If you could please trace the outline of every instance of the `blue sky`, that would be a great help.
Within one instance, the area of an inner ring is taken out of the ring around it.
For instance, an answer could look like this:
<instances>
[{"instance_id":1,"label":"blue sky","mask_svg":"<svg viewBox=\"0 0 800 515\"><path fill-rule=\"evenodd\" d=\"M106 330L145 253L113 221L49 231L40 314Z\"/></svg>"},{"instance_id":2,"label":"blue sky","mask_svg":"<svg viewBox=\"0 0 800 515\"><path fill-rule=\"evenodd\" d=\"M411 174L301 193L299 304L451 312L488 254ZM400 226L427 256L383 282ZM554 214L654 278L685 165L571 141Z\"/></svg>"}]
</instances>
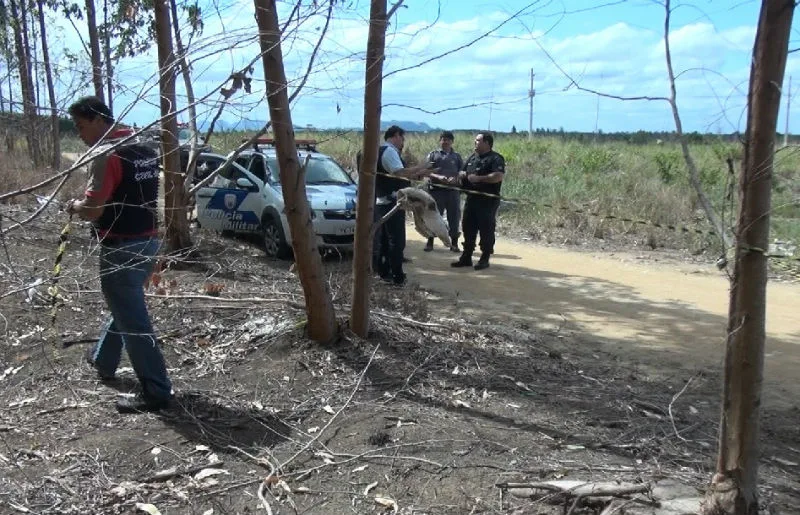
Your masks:
<instances>
[{"instance_id":1,"label":"blue sky","mask_svg":"<svg viewBox=\"0 0 800 515\"><path fill-rule=\"evenodd\" d=\"M533 127L585 131L675 130L669 105L662 101L621 101L570 88L571 76L581 87L619 96L667 96L668 88L663 42L664 7L654 0L565 0L557 1L499 0L407 0L392 19L387 37L382 119L423 121L432 126L453 129L527 130L529 123L530 70L535 72ZM674 1L670 39L682 117L686 131L727 132L744 129L747 82L760 1ZM362 126L365 56L369 0L338 1L327 37L321 48L317 64L291 113L295 124L329 128ZM197 94L212 92L231 71L241 68L257 55L252 2L243 0L206 7L204 35L192 42L191 52ZM132 89L118 98L117 111L130 107L122 121L144 123L156 116L155 53L121 64L118 75ZM294 86L301 78L324 18L315 15L290 33L284 43L287 76ZM256 64L252 94L238 94L223 120L263 120L269 115L263 100L263 73L260 60ZM800 57L791 53L785 75L795 75L794 93L800 85ZM201 108L200 120L210 118L213 106ZM790 131L800 131L795 115L790 117ZM800 36L795 29L791 47L800 46ZM280 1L284 18L290 4Z\"/></svg>"}]
</instances>

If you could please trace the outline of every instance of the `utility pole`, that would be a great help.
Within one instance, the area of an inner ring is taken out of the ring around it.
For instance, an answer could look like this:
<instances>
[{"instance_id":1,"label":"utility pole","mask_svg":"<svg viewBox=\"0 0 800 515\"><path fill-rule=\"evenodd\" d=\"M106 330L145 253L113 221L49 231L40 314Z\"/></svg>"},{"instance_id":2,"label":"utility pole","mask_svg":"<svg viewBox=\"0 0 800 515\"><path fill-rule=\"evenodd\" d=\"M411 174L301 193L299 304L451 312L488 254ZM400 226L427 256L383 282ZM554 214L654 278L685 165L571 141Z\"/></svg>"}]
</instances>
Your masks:
<instances>
[{"instance_id":1,"label":"utility pole","mask_svg":"<svg viewBox=\"0 0 800 515\"><path fill-rule=\"evenodd\" d=\"M489 113L488 125L487 129L491 131L491 124L493 105L493 100L494 82L492 83L491 98L490 96Z\"/></svg>"},{"instance_id":2,"label":"utility pole","mask_svg":"<svg viewBox=\"0 0 800 515\"><path fill-rule=\"evenodd\" d=\"M593 139L596 144L597 141L599 125L599 117L600 99L600 95L597 95L596 102L596 116L594 130L594 137ZM602 81L602 77L601 75L601 79Z\"/></svg>"},{"instance_id":3,"label":"utility pole","mask_svg":"<svg viewBox=\"0 0 800 515\"><path fill-rule=\"evenodd\" d=\"M787 101L786 103L785 126L783 147L788 147L789 127L789 119L791 100L791 89L792 77L790 74L788 86L786 90L786 97Z\"/></svg>"},{"instance_id":4,"label":"utility pole","mask_svg":"<svg viewBox=\"0 0 800 515\"><path fill-rule=\"evenodd\" d=\"M533 131L533 102L535 94L534 83L534 79L535 75L531 67L530 74L530 87L528 95L529 97L529 123L528 140L532 139Z\"/></svg>"}]
</instances>

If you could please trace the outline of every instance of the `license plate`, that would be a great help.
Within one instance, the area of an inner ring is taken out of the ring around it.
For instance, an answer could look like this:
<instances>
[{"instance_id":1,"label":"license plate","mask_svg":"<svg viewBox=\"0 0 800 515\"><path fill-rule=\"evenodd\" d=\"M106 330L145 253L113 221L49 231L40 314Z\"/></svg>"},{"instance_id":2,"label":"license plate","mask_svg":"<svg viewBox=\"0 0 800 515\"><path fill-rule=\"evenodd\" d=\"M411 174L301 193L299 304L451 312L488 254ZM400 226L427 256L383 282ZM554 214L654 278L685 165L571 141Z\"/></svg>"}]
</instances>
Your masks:
<instances>
[{"instance_id":1,"label":"license plate","mask_svg":"<svg viewBox=\"0 0 800 515\"><path fill-rule=\"evenodd\" d=\"M349 235L354 234L355 230L355 229L354 225L353 227L346 227L340 228L337 230L337 234L340 235Z\"/></svg>"}]
</instances>

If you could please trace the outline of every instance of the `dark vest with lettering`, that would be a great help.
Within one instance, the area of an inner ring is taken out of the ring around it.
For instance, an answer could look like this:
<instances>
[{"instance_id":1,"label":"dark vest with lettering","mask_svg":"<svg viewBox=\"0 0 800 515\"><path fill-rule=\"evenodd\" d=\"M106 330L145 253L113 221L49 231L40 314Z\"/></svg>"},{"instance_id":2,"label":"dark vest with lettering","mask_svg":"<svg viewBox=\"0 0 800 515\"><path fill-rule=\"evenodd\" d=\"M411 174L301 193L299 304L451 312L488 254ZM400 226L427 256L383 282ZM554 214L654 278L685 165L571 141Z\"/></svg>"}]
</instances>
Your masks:
<instances>
[{"instance_id":1,"label":"dark vest with lettering","mask_svg":"<svg viewBox=\"0 0 800 515\"><path fill-rule=\"evenodd\" d=\"M100 235L107 234L122 237L131 237L152 234L157 228L157 205L159 178L159 156L154 150L139 144L130 144L118 148L113 151L120 159L122 167L122 179L108 200L102 215L94 222L94 226Z\"/></svg>"},{"instance_id":2,"label":"dark vest with lettering","mask_svg":"<svg viewBox=\"0 0 800 515\"><path fill-rule=\"evenodd\" d=\"M389 145L380 146L378 157L377 168L377 173L375 185L375 198L388 196L402 188L410 186L410 181L402 178L390 177L391 173L384 169L382 162L382 157ZM401 162L404 168L407 166L401 156Z\"/></svg>"}]
</instances>

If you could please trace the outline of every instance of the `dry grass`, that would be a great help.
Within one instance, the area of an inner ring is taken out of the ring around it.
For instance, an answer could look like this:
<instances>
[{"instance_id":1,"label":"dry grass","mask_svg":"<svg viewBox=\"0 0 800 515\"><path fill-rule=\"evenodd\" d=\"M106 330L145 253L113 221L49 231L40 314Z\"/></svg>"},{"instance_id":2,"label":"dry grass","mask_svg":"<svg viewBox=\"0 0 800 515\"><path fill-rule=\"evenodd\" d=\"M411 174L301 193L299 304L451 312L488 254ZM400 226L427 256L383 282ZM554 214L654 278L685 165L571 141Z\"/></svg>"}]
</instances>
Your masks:
<instances>
[{"instance_id":1,"label":"dry grass","mask_svg":"<svg viewBox=\"0 0 800 515\"><path fill-rule=\"evenodd\" d=\"M0 151L0 166L3 170L2 193L14 192L37 184L53 176L55 171L48 167L35 168L24 150L13 150L12 152ZM56 194L56 199L62 201L80 196L85 186L85 179L81 171L75 171L60 190ZM57 183L55 183L32 193L12 197L8 199L8 203L29 204L36 195L45 196L51 195ZM64 157L62 161L61 170L65 170L74 165L72 161Z\"/></svg>"}]
</instances>

